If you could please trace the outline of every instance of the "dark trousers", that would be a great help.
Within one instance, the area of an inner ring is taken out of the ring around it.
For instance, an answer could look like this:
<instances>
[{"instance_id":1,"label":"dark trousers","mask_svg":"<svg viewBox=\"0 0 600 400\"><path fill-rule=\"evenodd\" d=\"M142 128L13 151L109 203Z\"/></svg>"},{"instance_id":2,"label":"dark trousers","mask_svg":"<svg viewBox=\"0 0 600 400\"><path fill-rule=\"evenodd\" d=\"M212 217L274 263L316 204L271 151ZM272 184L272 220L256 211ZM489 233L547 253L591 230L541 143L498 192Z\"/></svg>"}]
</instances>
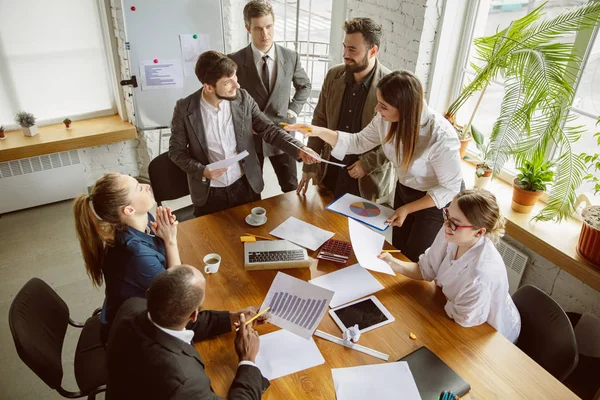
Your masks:
<instances>
[{"instance_id":1,"label":"dark trousers","mask_svg":"<svg viewBox=\"0 0 600 400\"><path fill-rule=\"evenodd\" d=\"M417 262L420 255L424 253L426 249L430 247L443 225L443 215L442 211L436 207L432 207L408 215L401 227L393 227L393 237L392 241L393 245L412 261ZM397 183L395 191L394 208L395 209L424 197L428 193L413 189Z\"/></svg>"},{"instance_id":2,"label":"dark trousers","mask_svg":"<svg viewBox=\"0 0 600 400\"><path fill-rule=\"evenodd\" d=\"M356 196L360 196L358 181L357 179L350 177L347 168L331 165L327 165L327 171L323 179L324 186L333 194L336 199L347 193L352 194ZM348 168L359 159L359 155L346 155L343 160L339 160L331 156L329 161L345 164Z\"/></svg>"},{"instance_id":3,"label":"dark trousers","mask_svg":"<svg viewBox=\"0 0 600 400\"><path fill-rule=\"evenodd\" d=\"M203 206L194 206L194 216L197 217L209 214L231 208L254 201L260 200L260 194L255 193L248 182L246 176L243 176L232 184L226 187L212 187L209 189L209 193L207 201Z\"/></svg>"},{"instance_id":4,"label":"dark trousers","mask_svg":"<svg viewBox=\"0 0 600 400\"><path fill-rule=\"evenodd\" d=\"M284 193L296 190L298 186L297 167L297 160L285 153L277 155L270 156L269 159L276 175L281 189ZM264 156L261 152L258 157L262 171L264 164Z\"/></svg>"}]
</instances>

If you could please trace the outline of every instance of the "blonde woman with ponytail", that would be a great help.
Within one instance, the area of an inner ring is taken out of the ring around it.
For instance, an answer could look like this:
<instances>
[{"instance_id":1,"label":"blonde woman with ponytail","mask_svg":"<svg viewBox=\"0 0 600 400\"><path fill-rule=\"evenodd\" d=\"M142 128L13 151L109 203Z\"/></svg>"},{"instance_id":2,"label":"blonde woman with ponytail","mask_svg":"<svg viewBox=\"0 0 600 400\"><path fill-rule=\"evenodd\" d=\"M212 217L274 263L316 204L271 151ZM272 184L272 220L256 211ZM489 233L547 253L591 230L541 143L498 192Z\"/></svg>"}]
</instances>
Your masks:
<instances>
[{"instance_id":1,"label":"blonde woman with ponytail","mask_svg":"<svg viewBox=\"0 0 600 400\"><path fill-rule=\"evenodd\" d=\"M430 281L435 280L447 299L445 310L449 317L464 327L476 326L487 322L510 341L515 342L518 337L521 325L519 313L508 292L509 287L506 269L502 258L494 244L504 233L504 220L499 211L495 196L486 190L465 190L455 196L449 207L444 209L444 224L430 248L421 255L418 263L397 260L388 253L378 256L388 263L395 271L413 279Z\"/></svg>"},{"instance_id":2,"label":"blonde woman with ponytail","mask_svg":"<svg viewBox=\"0 0 600 400\"><path fill-rule=\"evenodd\" d=\"M101 320L104 326L102 339L106 340L110 325L120 305L130 297L145 297L146 291L155 277L167 268L181 264L177 244L177 220L168 208L158 207L156 211L156 220L149 212L156 203L150 185L140 183L132 177L109 172L97 180L90 195L80 195L75 199L73 207L77 234L88 275L96 287L106 284L106 298L102 309Z\"/></svg>"}]
</instances>

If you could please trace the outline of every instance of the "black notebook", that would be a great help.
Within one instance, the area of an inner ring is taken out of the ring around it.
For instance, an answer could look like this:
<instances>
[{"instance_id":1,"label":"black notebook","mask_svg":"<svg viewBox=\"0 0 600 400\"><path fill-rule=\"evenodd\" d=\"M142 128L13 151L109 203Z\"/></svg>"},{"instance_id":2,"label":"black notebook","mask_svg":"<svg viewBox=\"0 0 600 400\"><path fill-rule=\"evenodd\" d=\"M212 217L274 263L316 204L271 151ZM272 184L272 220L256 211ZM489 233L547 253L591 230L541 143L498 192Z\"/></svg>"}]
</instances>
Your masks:
<instances>
[{"instance_id":1,"label":"black notebook","mask_svg":"<svg viewBox=\"0 0 600 400\"><path fill-rule=\"evenodd\" d=\"M422 347L397 361L407 361L419 391L420 395L423 400L436 400L442 391L450 391L458 396L462 396L470 390L470 385L465 381L453 370L426 347Z\"/></svg>"}]
</instances>

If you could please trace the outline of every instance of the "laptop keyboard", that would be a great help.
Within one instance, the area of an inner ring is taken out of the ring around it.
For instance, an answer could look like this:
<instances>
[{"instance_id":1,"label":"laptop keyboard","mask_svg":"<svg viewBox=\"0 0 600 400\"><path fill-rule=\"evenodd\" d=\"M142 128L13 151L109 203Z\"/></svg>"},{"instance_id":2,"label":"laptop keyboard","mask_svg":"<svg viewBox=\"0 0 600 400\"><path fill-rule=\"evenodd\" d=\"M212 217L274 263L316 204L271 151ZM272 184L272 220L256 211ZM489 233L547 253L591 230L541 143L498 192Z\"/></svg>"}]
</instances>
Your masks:
<instances>
[{"instance_id":1,"label":"laptop keyboard","mask_svg":"<svg viewBox=\"0 0 600 400\"><path fill-rule=\"evenodd\" d=\"M251 252L248 253L249 263L281 262L301 261L305 260L304 254L303 250L285 250L281 251L273 251Z\"/></svg>"}]
</instances>

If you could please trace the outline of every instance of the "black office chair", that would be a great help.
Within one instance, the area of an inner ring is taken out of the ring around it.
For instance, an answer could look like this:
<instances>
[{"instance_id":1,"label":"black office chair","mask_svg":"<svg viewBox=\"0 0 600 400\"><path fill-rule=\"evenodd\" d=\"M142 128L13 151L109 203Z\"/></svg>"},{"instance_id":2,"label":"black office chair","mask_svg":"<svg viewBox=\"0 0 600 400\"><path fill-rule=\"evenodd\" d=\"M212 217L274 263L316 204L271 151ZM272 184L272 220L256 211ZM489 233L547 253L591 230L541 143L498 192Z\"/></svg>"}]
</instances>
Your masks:
<instances>
[{"instance_id":1,"label":"black office chair","mask_svg":"<svg viewBox=\"0 0 600 400\"><path fill-rule=\"evenodd\" d=\"M591 400L600 399L600 381L599 377L600 365L600 353L597 349L600 342L600 325L596 325L583 323L577 326L582 317L580 313L566 312L574 329L576 339L578 344L579 358L577 366L564 382L564 384L583 400ZM587 315L588 321L591 315ZM590 349L594 350L592 353Z\"/></svg>"},{"instance_id":2,"label":"black office chair","mask_svg":"<svg viewBox=\"0 0 600 400\"><path fill-rule=\"evenodd\" d=\"M521 317L521 331L516 345L529 356L561 382L565 380L578 364L578 351L574 331L570 321L563 309L548 295L533 285L525 285L517 290L512 297Z\"/></svg>"},{"instance_id":3,"label":"black office chair","mask_svg":"<svg viewBox=\"0 0 600 400\"><path fill-rule=\"evenodd\" d=\"M9 312L9 326L19 356L24 363L51 388L66 398L78 398L86 396L90 399L95 399L96 394L106 390L107 377L105 348L100 340L100 321L97 312L83 324L71 320L68 307L56 292L41 279L32 278L21 289L12 302ZM74 370L79 392L71 392L62 387L63 370L61 353L68 324L82 329L75 352Z\"/></svg>"},{"instance_id":4,"label":"black office chair","mask_svg":"<svg viewBox=\"0 0 600 400\"><path fill-rule=\"evenodd\" d=\"M160 206L163 201L174 200L186 196L190 194L187 179L186 173L170 160L167 153L162 153L151 161L148 168L149 176L155 199ZM194 208L193 204L172 212L180 222L194 218L193 212Z\"/></svg>"}]
</instances>

